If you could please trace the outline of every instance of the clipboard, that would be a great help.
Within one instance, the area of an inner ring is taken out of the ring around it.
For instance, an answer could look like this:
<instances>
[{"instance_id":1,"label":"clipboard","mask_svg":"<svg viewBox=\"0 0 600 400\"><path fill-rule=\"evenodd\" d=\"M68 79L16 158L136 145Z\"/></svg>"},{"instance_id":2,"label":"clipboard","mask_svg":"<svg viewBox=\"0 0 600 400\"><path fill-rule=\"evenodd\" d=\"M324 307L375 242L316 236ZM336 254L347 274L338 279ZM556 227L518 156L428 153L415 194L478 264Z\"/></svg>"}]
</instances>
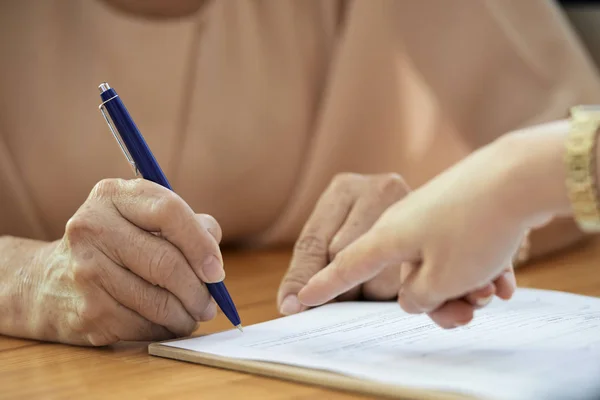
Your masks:
<instances>
[{"instance_id":1,"label":"clipboard","mask_svg":"<svg viewBox=\"0 0 600 400\"><path fill-rule=\"evenodd\" d=\"M327 371L312 369L277 363L237 359L168 346L163 344L181 339L166 341L149 344L148 351L150 355L170 359L256 375L343 391L392 399L448 400L469 399L478 399L469 395L385 384Z\"/></svg>"}]
</instances>

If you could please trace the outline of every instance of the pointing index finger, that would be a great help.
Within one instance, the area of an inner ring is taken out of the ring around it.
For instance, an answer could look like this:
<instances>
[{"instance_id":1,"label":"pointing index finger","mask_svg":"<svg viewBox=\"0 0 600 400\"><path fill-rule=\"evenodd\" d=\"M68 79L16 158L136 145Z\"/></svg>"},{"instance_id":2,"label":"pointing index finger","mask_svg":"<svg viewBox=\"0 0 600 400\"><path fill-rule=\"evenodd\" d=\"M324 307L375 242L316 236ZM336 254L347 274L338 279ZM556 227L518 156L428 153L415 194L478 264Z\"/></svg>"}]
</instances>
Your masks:
<instances>
[{"instance_id":1,"label":"pointing index finger","mask_svg":"<svg viewBox=\"0 0 600 400\"><path fill-rule=\"evenodd\" d=\"M298 303L296 295L311 277L327 265L329 256L329 247L332 239L344 222L354 203L356 196L352 191L340 191L334 186L327 190L319 200L303 229L295 246L290 266L280 285L277 302L283 314L292 314L302 310L302 305Z\"/></svg>"},{"instance_id":2,"label":"pointing index finger","mask_svg":"<svg viewBox=\"0 0 600 400\"><path fill-rule=\"evenodd\" d=\"M380 237L376 231L371 230L339 253L331 264L311 278L307 284L299 293L299 299L305 306L316 306L326 303L348 290L360 284L373 278L389 265L400 262L402 253L397 247L393 245L386 235Z\"/></svg>"}]
</instances>

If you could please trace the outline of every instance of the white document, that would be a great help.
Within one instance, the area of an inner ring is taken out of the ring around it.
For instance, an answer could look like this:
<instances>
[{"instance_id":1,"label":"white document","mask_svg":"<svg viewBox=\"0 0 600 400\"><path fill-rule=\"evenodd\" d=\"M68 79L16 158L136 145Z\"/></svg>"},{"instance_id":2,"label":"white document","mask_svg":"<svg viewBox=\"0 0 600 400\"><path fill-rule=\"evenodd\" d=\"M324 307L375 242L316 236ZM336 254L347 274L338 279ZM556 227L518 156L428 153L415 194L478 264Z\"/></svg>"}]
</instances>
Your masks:
<instances>
[{"instance_id":1,"label":"white document","mask_svg":"<svg viewBox=\"0 0 600 400\"><path fill-rule=\"evenodd\" d=\"M243 333L233 330L207 336L165 343L170 346L233 358L256 360L330 371L363 379L416 388L433 389L497 399L600 399L600 299L558 292L527 289L518 289L512 300L505 302L496 298L487 308L478 311L471 325L453 330L444 330L436 326L424 315L408 315L395 303L351 302L330 304L299 314L247 327Z\"/></svg>"}]
</instances>

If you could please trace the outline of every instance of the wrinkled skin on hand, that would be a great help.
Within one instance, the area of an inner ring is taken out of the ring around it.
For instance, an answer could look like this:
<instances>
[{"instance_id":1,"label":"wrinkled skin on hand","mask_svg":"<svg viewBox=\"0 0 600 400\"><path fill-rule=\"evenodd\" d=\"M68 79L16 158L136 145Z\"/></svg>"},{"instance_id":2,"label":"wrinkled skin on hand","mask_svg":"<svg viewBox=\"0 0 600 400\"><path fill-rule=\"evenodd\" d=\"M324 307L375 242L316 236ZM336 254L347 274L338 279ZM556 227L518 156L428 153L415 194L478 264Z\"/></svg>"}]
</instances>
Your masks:
<instances>
[{"instance_id":1,"label":"wrinkled skin on hand","mask_svg":"<svg viewBox=\"0 0 600 400\"><path fill-rule=\"evenodd\" d=\"M178 195L167 189L146 180L126 180L110 179L98 183L85 202L67 223L63 239L51 245L46 262L38 271L38 284L33 294L32 314L38 319L48 318L44 339L72 344L98 346L111 344L123 340L161 340L178 336L187 336L196 329L198 322L212 319L216 314L216 307L204 283L221 281L224 277L219 244L221 233L219 226L212 217L195 213Z\"/></svg>"}]
</instances>

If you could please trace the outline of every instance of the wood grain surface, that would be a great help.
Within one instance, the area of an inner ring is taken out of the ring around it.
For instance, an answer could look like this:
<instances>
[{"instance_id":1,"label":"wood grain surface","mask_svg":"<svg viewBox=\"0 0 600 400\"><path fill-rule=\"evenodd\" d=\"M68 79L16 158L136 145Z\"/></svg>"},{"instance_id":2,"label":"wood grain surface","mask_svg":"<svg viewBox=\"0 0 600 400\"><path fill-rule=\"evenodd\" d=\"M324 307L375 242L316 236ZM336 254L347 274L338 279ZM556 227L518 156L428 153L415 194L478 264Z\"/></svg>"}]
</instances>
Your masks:
<instances>
[{"instance_id":1,"label":"wood grain surface","mask_svg":"<svg viewBox=\"0 0 600 400\"><path fill-rule=\"evenodd\" d=\"M0 336L0 399L28 399L32 398L55 399L106 399L110 398L155 399L364 399L368 397L273 379L150 356L147 351L148 343L125 343L103 348L84 348L22 340ZM279 317L274 301L278 285L292 254L287 250L261 252L233 252L225 254L228 287L237 305L244 324L249 325ZM519 269L518 274L518 286L560 290L600 297L600 239L596 239L569 251ZM221 313L217 319L200 327L199 333L211 333L230 328L228 321Z\"/></svg>"}]
</instances>

